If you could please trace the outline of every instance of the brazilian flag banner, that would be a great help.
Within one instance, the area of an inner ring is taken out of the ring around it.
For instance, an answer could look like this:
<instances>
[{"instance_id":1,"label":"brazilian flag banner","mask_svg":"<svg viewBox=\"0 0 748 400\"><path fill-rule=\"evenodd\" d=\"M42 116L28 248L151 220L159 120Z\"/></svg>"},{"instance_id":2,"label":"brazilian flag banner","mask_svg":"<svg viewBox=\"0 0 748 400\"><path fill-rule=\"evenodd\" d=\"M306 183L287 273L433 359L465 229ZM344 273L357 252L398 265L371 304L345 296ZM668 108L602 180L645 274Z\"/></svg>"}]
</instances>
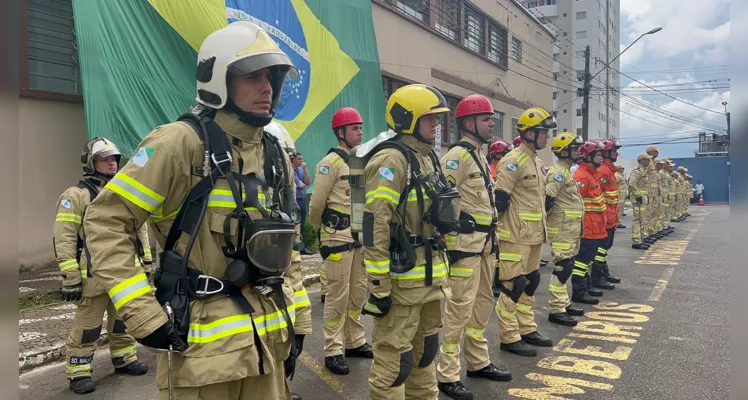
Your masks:
<instances>
[{"instance_id":1,"label":"brazilian flag banner","mask_svg":"<svg viewBox=\"0 0 748 400\"><path fill-rule=\"evenodd\" d=\"M312 172L315 165L337 142L330 128L331 117L338 108L349 106L358 109L364 120L365 140L384 130L384 96L370 0L124 0L108 1L74 0L73 4L88 137L106 137L118 145L124 154L131 154L141 140L155 127L172 121L195 105L197 53L202 42L210 33L235 21L249 21L261 26L290 58L300 73L286 79L274 119L288 130Z\"/></svg>"}]
</instances>

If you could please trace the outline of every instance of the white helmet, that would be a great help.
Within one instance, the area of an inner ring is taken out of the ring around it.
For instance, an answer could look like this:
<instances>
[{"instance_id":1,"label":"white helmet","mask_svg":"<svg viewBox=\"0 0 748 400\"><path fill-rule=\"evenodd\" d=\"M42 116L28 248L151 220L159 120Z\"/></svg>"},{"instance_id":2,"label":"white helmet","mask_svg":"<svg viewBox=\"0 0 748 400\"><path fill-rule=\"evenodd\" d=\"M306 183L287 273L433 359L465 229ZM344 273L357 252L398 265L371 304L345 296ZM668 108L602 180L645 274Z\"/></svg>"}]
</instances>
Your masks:
<instances>
[{"instance_id":1,"label":"white helmet","mask_svg":"<svg viewBox=\"0 0 748 400\"><path fill-rule=\"evenodd\" d=\"M228 71L238 75L245 75L264 68L273 67L271 71L271 83L273 91L269 122L278 103L284 80L289 71L297 72L290 59L278 46L262 28L248 21L236 21L219 30L212 32L202 43L198 53L197 77L197 102L213 109L219 109L224 107L228 100L226 76Z\"/></svg>"},{"instance_id":2,"label":"white helmet","mask_svg":"<svg viewBox=\"0 0 748 400\"><path fill-rule=\"evenodd\" d=\"M291 136L284 126L276 121L273 121L264 127L264 130L269 133L275 137L279 140L281 145L284 149L291 150L295 150L295 145L293 140Z\"/></svg>"}]
</instances>

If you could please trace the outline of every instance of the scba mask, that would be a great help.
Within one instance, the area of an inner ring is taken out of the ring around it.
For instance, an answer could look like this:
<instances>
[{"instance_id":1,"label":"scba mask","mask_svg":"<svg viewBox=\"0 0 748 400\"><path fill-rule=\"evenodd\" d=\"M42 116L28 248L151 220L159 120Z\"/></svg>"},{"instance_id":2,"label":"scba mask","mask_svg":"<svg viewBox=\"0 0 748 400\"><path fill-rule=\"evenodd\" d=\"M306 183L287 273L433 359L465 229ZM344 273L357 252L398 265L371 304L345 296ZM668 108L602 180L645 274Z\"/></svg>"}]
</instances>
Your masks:
<instances>
[{"instance_id":1,"label":"scba mask","mask_svg":"<svg viewBox=\"0 0 748 400\"><path fill-rule=\"evenodd\" d=\"M457 231L459 227L460 201L461 197L457 189L442 179L436 174L432 174L427 178L423 184L426 195L432 202L428 217L430 223L435 226L440 233L445 234Z\"/></svg>"},{"instance_id":2,"label":"scba mask","mask_svg":"<svg viewBox=\"0 0 748 400\"><path fill-rule=\"evenodd\" d=\"M226 256L236 259L228 265L226 275L228 280L235 286L242 287L249 285L270 284L291 266L292 253L296 239L296 223L293 218L281 209L281 205L275 202L270 208L259 201L258 194L259 188L262 188L265 199L271 199L263 177L253 173L246 176L236 177L242 182L245 189L246 201L235 199L238 204L244 204L244 210L233 212L226 216L224 223L224 237L226 244ZM231 219L237 219L239 223L238 230L238 247L231 242ZM256 210L260 212L262 219L253 219L246 210Z\"/></svg>"}]
</instances>

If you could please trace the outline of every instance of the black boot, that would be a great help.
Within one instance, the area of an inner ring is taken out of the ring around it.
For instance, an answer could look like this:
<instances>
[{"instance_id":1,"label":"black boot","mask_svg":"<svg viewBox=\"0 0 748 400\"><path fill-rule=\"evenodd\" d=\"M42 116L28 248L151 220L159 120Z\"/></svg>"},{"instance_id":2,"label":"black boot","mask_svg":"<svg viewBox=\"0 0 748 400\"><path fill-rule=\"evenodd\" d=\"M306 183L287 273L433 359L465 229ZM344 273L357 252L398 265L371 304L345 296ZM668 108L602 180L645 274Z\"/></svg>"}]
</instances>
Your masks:
<instances>
[{"instance_id":1,"label":"black boot","mask_svg":"<svg viewBox=\"0 0 748 400\"><path fill-rule=\"evenodd\" d=\"M451 382L447 383L442 382L438 382L438 389L449 398L459 400L471 400L474 398L472 392L464 386L464 384L460 381L455 382Z\"/></svg>"},{"instance_id":2,"label":"black boot","mask_svg":"<svg viewBox=\"0 0 748 400\"><path fill-rule=\"evenodd\" d=\"M646 250L650 247L649 246L643 243L634 243L636 244L632 244L632 249L642 250Z\"/></svg>"},{"instance_id":3,"label":"black boot","mask_svg":"<svg viewBox=\"0 0 748 400\"><path fill-rule=\"evenodd\" d=\"M79 394L84 394L93 392L95 389L95 385L91 378L92 377L83 377L77 378L70 380L69 387L74 393Z\"/></svg>"},{"instance_id":4,"label":"black boot","mask_svg":"<svg viewBox=\"0 0 748 400\"><path fill-rule=\"evenodd\" d=\"M324 304L325 303L326 295L327 294L321 294L320 299L322 304Z\"/></svg>"},{"instance_id":5,"label":"black boot","mask_svg":"<svg viewBox=\"0 0 748 400\"><path fill-rule=\"evenodd\" d=\"M536 331L526 335L521 335L522 341L528 344L541 347L552 347L554 342L550 339L543 336Z\"/></svg>"},{"instance_id":6,"label":"black boot","mask_svg":"<svg viewBox=\"0 0 748 400\"><path fill-rule=\"evenodd\" d=\"M350 371L348 366L343 356L341 355L334 356L325 357L325 367L329 370L334 374L339 375L347 375Z\"/></svg>"},{"instance_id":7,"label":"black boot","mask_svg":"<svg viewBox=\"0 0 748 400\"><path fill-rule=\"evenodd\" d=\"M140 375L147 373L149 369L148 365L138 361L137 361L122 367L115 367L115 373L126 374L135 376Z\"/></svg>"},{"instance_id":8,"label":"black boot","mask_svg":"<svg viewBox=\"0 0 748 400\"><path fill-rule=\"evenodd\" d=\"M611 290L616 287L605 280L605 267L603 263L599 261L595 261L591 267L591 275L590 273L592 283L591 287L594 287L602 289Z\"/></svg>"},{"instance_id":9,"label":"black boot","mask_svg":"<svg viewBox=\"0 0 748 400\"><path fill-rule=\"evenodd\" d=\"M611 290L615 289L615 286L609 282L604 278L601 277L596 280L593 281L593 286L596 288L607 290Z\"/></svg>"},{"instance_id":10,"label":"black boot","mask_svg":"<svg viewBox=\"0 0 748 400\"><path fill-rule=\"evenodd\" d=\"M583 316L584 314L584 309L575 307L571 305L570 305L565 308L567 314L571 316ZM593 300L597 301L597 298Z\"/></svg>"},{"instance_id":11,"label":"black boot","mask_svg":"<svg viewBox=\"0 0 748 400\"><path fill-rule=\"evenodd\" d=\"M542 267L546 266L549 262L550 261L541 259L540 264L541 268Z\"/></svg>"},{"instance_id":12,"label":"black boot","mask_svg":"<svg viewBox=\"0 0 748 400\"><path fill-rule=\"evenodd\" d=\"M511 381L512 377L511 373L508 371L500 369L493 364L491 362L490 364L480 370L474 371L467 370L467 377L472 378L481 378L490 380L495 381Z\"/></svg>"},{"instance_id":13,"label":"black boot","mask_svg":"<svg viewBox=\"0 0 748 400\"><path fill-rule=\"evenodd\" d=\"M598 304L599 300L590 296L588 293L587 282L586 278L575 275L572 275L572 301L575 302L587 304Z\"/></svg>"},{"instance_id":14,"label":"black boot","mask_svg":"<svg viewBox=\"0 0 748 400\"><path fill-rule=\"evenodd\" d=\"M523 356L533 357L537 355L536 349L521 340L511 343L500 343L500 350L509 352L517 354Z\"/></svg>"},{"instance_id":15,"label":"black boot","mask_svg":"<svg viewBox=\"0 0 748 400\"><path fill-rule=\"evenodd\" d=\"M561 313L553 313L548 315L548 321L554 323L565 326L577 326L578 321L565 312Z\"/></svg>"},{"instance_id":16,"label":"black boot","mask_svg":"<svg viewBox=\"0 0 748 400\"><path fill-rule=\"evenodd\" d=\"M587 293L591 296L598 297L602 297L604 293L603 291L599 289L594 287L589 287Z\"/></svg>"},{"instance_id":17,"label":"black boot","mask_svg":"<svg viewBox=\"0 0 748 400\"><path fill-rule=\"evenodd\" d=\"M364 344L354 349L345 349L345 357L364 358L373 359L374 358L372 347L368 343L364 343Z\"/></svg>"},{"instance_id":18,"label":"black boot","mask_svg":"<svg viewBox=\"0 0 748 400\"><path fill-rule=\"evenodd\" d=\"M620 224L618 224L617 227L619 229L625 229L626 227L626 225Z\"/></svg>"}]
</instances>

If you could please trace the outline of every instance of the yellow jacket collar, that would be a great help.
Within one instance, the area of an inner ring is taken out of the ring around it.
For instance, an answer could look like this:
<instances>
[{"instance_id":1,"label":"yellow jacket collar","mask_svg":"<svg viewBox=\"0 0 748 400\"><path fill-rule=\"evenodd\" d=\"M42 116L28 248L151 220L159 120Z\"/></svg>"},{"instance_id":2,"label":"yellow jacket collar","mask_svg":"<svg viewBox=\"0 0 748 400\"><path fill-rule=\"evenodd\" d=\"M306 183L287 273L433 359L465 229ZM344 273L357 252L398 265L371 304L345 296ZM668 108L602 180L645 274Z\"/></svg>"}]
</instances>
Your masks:
<instances>
[{"instance_id":1,"label":"yellow jacket collar","mask_svg":"<svg viewBox=\"0 0 748 400\"><path fill-rule=\"evenodd\" d=\"M243 142L254 143L258 143L261 141L263 129L258 127L253 127L246 124L240 120L238 115L226 112L222 110L218 110L215 116L215 120L225 133Z\"/></svg>"},{"instance_id":2,"label":"yellow jacket collar","mask_svg":"<svg viewBox=\"0 0 748 400\"><path fill-rule=\"evenodd\" d=\"M421 141L411 135L402 135L401 141L418 153L422 155L426 155L435 148L433 144L432 144Z\"/></svg>"}]
</instances>

